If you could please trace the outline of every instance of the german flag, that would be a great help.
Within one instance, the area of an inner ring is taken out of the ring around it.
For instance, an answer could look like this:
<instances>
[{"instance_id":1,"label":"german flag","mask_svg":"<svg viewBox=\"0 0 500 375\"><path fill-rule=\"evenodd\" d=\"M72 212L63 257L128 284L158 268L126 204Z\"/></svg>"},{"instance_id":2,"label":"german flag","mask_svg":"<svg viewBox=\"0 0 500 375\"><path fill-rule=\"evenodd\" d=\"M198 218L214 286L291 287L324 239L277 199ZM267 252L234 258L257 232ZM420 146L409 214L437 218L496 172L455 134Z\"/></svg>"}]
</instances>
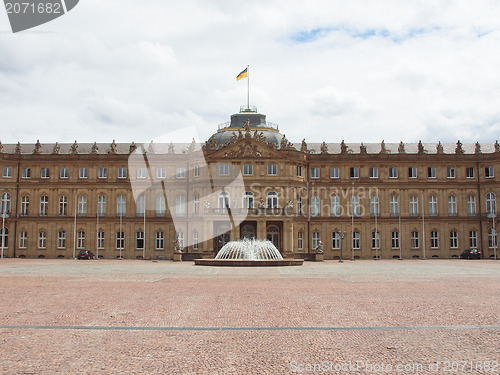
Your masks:
<instances>
[{"instance_id":1,"label":"german flag","mask_svg":"<svg viewBox=\"0 0 500 375\"><path fill-rule=\"evenodd\" d=\"M243 78L248 77L248 67L245 69L240 73L238 75L236 78L237 80L238 81Z\"/></svg>"}]
</instances>

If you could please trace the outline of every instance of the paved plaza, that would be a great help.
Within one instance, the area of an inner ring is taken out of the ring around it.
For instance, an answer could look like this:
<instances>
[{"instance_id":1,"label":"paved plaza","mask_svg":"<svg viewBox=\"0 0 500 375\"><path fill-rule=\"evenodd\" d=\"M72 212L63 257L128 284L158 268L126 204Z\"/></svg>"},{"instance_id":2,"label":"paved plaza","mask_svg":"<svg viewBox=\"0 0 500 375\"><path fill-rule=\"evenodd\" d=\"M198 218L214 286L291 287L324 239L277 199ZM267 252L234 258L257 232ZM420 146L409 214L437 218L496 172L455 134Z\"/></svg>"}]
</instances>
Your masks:
<instances>
[{"instance_id":1,"label":"paved plaza","mask_svg":"<svg viewBox=\"0 0 500 375\"><path fill-rule=\"evenodd\" d=\"M323 263L306 262L300 267L244 268L194 266L192 262L113 260L97 260L87 261L2 259L0 265L0 374L356 374L500 374L500 261L435 260L327 261Z\"/></svg>"}]
</instances>

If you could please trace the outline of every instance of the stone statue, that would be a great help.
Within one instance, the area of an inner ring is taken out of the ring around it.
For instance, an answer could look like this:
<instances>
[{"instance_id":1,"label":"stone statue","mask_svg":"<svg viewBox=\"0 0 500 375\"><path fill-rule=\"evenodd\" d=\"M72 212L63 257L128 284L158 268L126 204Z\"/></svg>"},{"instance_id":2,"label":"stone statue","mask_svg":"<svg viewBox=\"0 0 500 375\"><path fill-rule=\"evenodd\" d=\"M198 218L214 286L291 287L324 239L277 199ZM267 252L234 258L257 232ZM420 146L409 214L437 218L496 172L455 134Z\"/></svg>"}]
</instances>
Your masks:
<instances>
[{"instance_id":1,"label":"stone statue","mask_svg":"<svg viewBox=\"0 0 500 375\"><path fill-rule=\"evenodd\" d=\"M344 141L345 140L342 140L341 145L341 154L346 154L347 152L347 146Z\"/></svg>"},{"instance_id":2,"label":"stone statue","mask_svg":"<svg viewBox=\"0 0 500 375\"><path fill-rule=\"evenodd\" d=\"M78 154L78 145L76 139L74 143L71 147L70 149L70 153L72 154Z\"/></svg>"},{"instance_id":3,"label":"stone statue","mask_svg":"<svg viewBox=\"0 0 500 375\"><path fill-rule=\"evenodd\" d=\"M95 141L92 147L91 152L93 154L97 154L98 152L98 147L96 142Z\"/></svg>"},{"instance_id":4,"label":"stone statue","mask_svg":"<svg viewBox=\"0 0 500 375\"><path fill-rule=\"evenodd\" d=\"M133 142L132 142L129 148L129 152L130 154L134 152L137 148L137 145Z\"/></svg>"},{"instance_id":5,"label":"stone statue","mask_svg":"<svg viewBox=\"0 0 500 375\"><path fill-rule=\"evenodd\" d=\"M182 250L179 239L176 235L176 237L174 241L174 252L178 254L181 254L182 252Z\"/></svg>"},{"instance_id":6,"label":"stone statue","mask_svg":"<svg viewBox=\"0 0 500 375\"><path fill-rule=\"evenodd\" d=\"M405 152L406 154L405 147L405 146L403 142L401 141L398 147L398 153L404 154Z\"/></svg>"},{"instance_id":7,"label":"stone statue","mask_svg":"<svg viewBox=\"0 0 500 375\"><path fill-rule=\"evenodd\" d=\"M323 253L323 244L321 240L319 241L318 242L317 246L315 250L316 250L316 253L321 254Z\"/></svg>"},{"instance_id":8,"label":"stone statue","mask_svg":"<svg viewBox=\"0 0 500 375\"><path fill-rule=\"evenodd\" d=\"M322 154L327 154L328 152L328 147L326 143L327 142L323 142L321 145L320 149Z\"/></svg>"},{"instance_id":9,"label":"stone statue","mask_svg":"<svg viewBox=\"0 0 500 375\"><path fill-rule=\"evenodd\" d=\"M173 142L171 142L168 147L168 151L169 155L171 152L172 154L175 153L175 148L173 144ZM211 140L213 138L212 136Z\"/></svg>"},{"instance_id":10,"label":"stone statue","mask_svg":"<svg viewBox=\"0 0 500 375\"><path fill-rule=\"evenodd\" d=\"M308 152L307 144L304 138L302 141L301 148L301 150L299 151L306 153Z\"/></svg>"},{"instance_id":11,"label":"stone statue","mask_svg":"<svg viewBox=\"0 0 500 375\"><path fill-rule=\"evenodd\" d=\"M475 147L475 152L476 154L480 154L481 152L481 147L479 142L476 142Z\"/></svg>"},{"instance_id":12,"label":"stone statue","mask_svg":"<svg viewBox=\"0 0 500 375\"><path fill-rule=\"evenodd\" d=\"M157 153L156 152L155 146L153 142L153 139L148 147L148 153L153 154Z\"/></svg>"},{"instance_id":13,"label":"stone statue","mask_svg":"<svg viewBox=\"0 0 500 375\"><path fill-rule=\"evenodd\" d=\"M57 141L55 145L54 145L52 153L55 154L59 154L60 152L60 146Z\"/></svg>"},{"instance_id":14,"label":"stone statue","mask_svg":"<svg viewBox=\"0 0 500 375\"><path fill-rule=\"evenodd\" d=\"M22 152L22 147L20 143L21 142L18 142L15 149L15 153L17 154L21 154Z\"/></svg>"},{"instance_id":15,"label":"stone statue","mask_svg":"<svg viewBox=\"0 0 500 375\"><path fill-rule=\"evenodd\" d=\"M386 144L385 146L385 142L384 139L381 143L381 147L380 154L384 154L387 153Z\"/></svg>"},{"instance_id":16,"label":"stone statue","mask_svg":"<svg viewBox=\"0 0 500 375\"><path fill-rule=\"evenodd\" d=\"M418 154L424 154L425 152L424 146L423 145L421 141L422 140L419 140L418 147Z\"/></svg>"},{"instance_id":17,"label":"stone statue","mask_svg":"<svg viewBox=\"0 0 500 375\"><path fill-rule=\"evenodd\" d=\"M500 146L498 141L497 139L494 145L495 152L500 152Z\"/></svg>"},{"instance_id":18,"label":"stone statue","mask_svg":"<svg viewBox=\"0 0 500 375\"><path fill-rule=\"evenodd\" d=\"M3 151L3 145L1 141L0 142L0 153L4 152Z\"/></svg>"},{"instance_id":19,"label":"stone statue","mask_svg":"<svg viewBox=\"0 0 500 375\"><path fill-rule=\"evenodd\" d=\"M110 146L110 153L115 154L117 153L117 145L114 139L113 140L113 141Z\"/></svg>"},{"instance_id":20,"label":"stone statue","mask_svg":"<svg viewBox=\"0 0 500 375\"><path fill-rule=\"evenodd\" d=\"M443 147L440 141L439 142L436 148L437 155L438 154L443 154L444 152Z\"/></svg>"},{"instance_id":21,"label":"stone statue","mask_svg":"<svg viewBox=\"0 0 500 375\"><path fill-rule=\"evenodd\" d=\"M39 141L38 139L35 145L35 147L33 151L33 154L40 154L41 146L40 142Z\"/></svg>"},{"instance_id":22,"label":"stone statue","mask_svg":"<svg viewBox=\"0 0 500 375\"><path fill-rule=\"evenodd\" d=\"M459 140L458 139L456 146L455 153L458 154L462 154L464 153L461 141Z\"/></svg>"},{"instance_id":23,"label":"stone statue","mask_svg":"<svg viewBox=\"0 0 500 375\"><path fill-rule=\"evenodd\" d=\"M193 138L191 143L188 149L188 152L191 153L195 151L196 147L196 142L194 138Z\"/></svg>"},{"instance_id":24,"label":"stone statue","mask_svg":"<svg viewBox=\"0 0 500 375\"><path fill-rule=\"evenodd\" d=\"M360 154L367 154L367 150L365 145L362 143L361 142L360 149Z\"/></svg>"}]
</instances>

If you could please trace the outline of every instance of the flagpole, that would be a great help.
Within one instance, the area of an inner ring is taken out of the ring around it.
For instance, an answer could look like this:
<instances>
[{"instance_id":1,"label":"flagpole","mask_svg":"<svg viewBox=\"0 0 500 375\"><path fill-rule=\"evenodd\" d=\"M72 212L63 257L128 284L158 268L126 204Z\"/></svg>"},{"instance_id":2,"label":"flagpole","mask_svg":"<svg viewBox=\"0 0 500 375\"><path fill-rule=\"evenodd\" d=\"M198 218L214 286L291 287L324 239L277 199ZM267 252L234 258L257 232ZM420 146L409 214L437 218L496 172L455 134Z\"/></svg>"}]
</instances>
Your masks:
<instances>
[{"instance_id":1,"label":"flagpole","mask_svg":"<svg viewBox=\"0 0 500 375\"><path fill-rule=\"evenodd\" d=\"M250 109L249 104L249 84L250 78L249 69L249 65L247 65L247 107L248 111Z\"/></svg>"}]
</instances>

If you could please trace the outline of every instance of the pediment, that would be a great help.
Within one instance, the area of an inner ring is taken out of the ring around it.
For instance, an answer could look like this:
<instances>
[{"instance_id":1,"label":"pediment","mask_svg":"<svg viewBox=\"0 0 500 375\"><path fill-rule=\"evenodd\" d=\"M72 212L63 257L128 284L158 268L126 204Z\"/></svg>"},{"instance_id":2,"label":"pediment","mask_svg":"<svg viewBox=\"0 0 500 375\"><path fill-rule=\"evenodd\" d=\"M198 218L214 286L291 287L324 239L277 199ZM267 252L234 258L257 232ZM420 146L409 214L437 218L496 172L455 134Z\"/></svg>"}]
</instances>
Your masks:
<instances>
[{"instance_id":1,"label":"pediment","mask_svg":"<svg viewBox=\"0 0 500 375\"><path fill-rule=\"evenodd\" d=\"M266 143L261 142L252 138L244 138L219 149L214 154L210 155L210 158L283 158L277 150Z\"/></svg>"}]
</instances>

